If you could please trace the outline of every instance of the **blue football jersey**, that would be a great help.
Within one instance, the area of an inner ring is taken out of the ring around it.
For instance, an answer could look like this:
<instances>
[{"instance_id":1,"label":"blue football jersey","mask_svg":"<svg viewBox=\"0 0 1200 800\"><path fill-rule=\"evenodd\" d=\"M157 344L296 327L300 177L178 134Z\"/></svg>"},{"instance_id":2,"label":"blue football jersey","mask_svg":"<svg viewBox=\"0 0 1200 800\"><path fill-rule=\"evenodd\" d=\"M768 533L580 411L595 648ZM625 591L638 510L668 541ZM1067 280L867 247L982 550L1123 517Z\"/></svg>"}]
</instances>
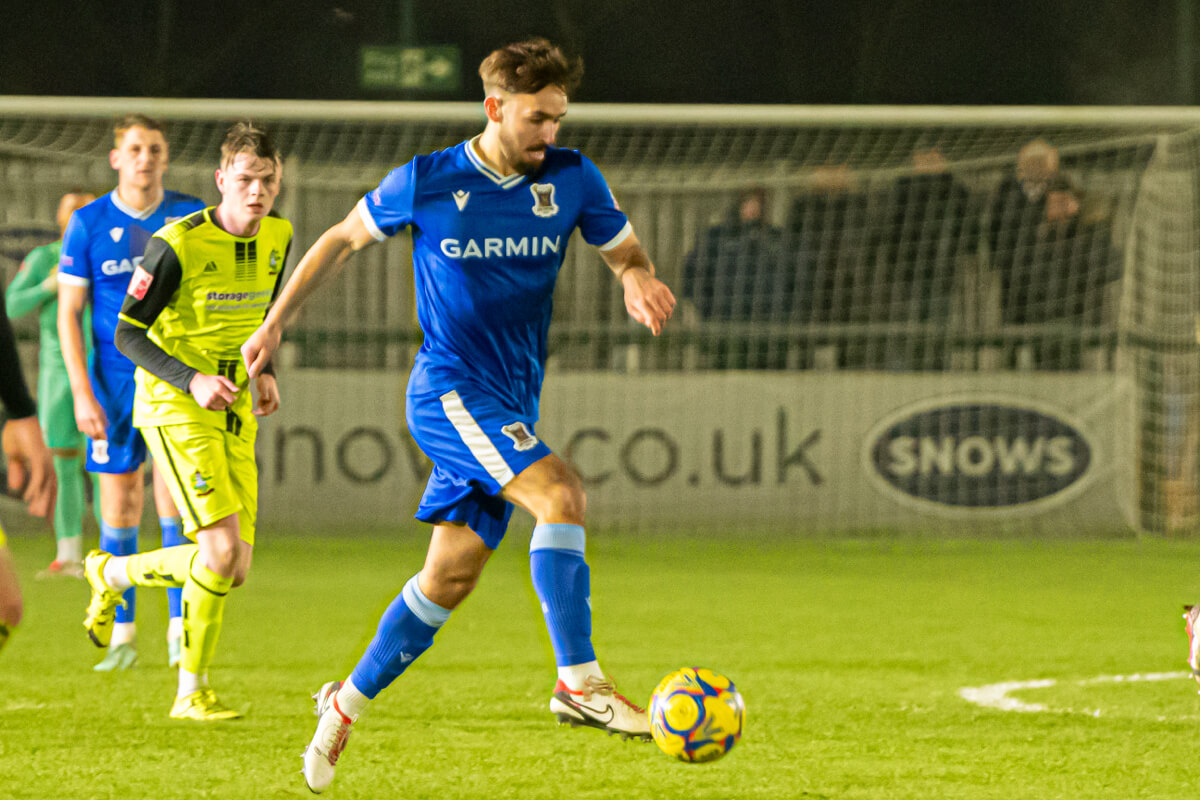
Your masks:
<instances>
[{"instance_id":1,"label":"blue football jersey","mask_svg":"<svg viewBox=\"0 0 1200 800\"><path fill-rule=\"evenodd\" d=\"M550 147L536 173L503 176L485 164L474 149L474 139L449 149L420 156L390 172L377 187L359 201L357 209L366 227L378 241L411 227L417 312L424 338L407 388L410 395L449 391L467 380L484 389L505 407L536 417L546 355L554 286L572 232L578 227L585 242L607 250L618 246L633 230L596 165L575 150Z\"/></svg>"},{"instance_id":2,"label":"blue football jersey","mask_svg":"<svg viewBox=\"0 0 1200 800\"><path fill-rule=\"evenodd\" d=\"M65 231L59 263L59 282L88 287L92 310L92 331L95 360L103 364L133 369L132 363L115 348L114 339L117 318L123 303L132 273L141 262L145 248L152 235L165 224L204 208L204 203L196 197L168 190L157 206L138 212L123 203L115 190L74 212Z\"/></svg>"}]
</instances>

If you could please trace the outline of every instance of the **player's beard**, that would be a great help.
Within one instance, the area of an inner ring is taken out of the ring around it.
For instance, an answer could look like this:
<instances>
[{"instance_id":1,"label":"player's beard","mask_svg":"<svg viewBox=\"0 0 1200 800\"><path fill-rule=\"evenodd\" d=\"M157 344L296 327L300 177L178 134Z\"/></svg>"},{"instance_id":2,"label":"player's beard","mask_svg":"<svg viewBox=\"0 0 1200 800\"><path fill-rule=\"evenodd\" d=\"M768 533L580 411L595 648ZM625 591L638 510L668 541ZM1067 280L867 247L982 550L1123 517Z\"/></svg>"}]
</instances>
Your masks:
<instances>
[{"instance_id":1,"label":"player's beard","mask_svg":"<svg viewBox=\"0 0 1200 800\"><path fill-rule=\"evenodd\" d=\"M516 168L522 173L528 175L538 171L544 163L546 148L543 147L535 150L526 150L522 152L522 159L516 163ZM541 153L541 158L534 158L534 153Z\"/></svg>"},{"instance_id":2,"label":"player's beard","mask_svg":"<svg viewBox=\"0 0 1200 800\"><path fill-rule=\"evenodd\" d=\"M519 142L504 143L506 152L510 153L509 162L516 171L526 175L533 173L540 169L544 161L544 156L547 145L540 145L532 150L527 146ZM531 155L536 152L542 153L542 158L533 158Z\"/></svg>"}]
</instances>

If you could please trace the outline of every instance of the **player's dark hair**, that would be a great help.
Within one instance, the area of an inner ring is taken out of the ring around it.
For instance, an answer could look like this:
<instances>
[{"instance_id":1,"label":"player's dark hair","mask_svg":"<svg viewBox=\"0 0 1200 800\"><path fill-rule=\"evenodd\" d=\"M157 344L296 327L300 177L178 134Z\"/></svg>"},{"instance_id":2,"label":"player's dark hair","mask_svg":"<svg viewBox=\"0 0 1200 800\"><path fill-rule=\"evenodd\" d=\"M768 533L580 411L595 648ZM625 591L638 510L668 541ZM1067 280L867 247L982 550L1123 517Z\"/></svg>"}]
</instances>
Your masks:
<instances>
[{"instance_id":1,"label":"player's dark hair","mask_svg":"<svg viewBox=\"0 0 1200 800\"><path fill-rule=\"evenodd\" d=\"M580 57L569 57L561 49L544 38L532 38L504 46L495 50L484 59L479 68L479 73L483 81L485 94L489 95L498 89L513 93L535 93L548 86L559 86L569 96L575 91L583 75L583 63Z\"/></svg>"},{"instance_id":2,"label":"player's dark hair","mask_svg":"<svg viewBox=\"0 0 1200 800\"><path fill-rule=\"evenodd\" d=\"M119 148L123 134L133 127L141 127L149 131L159 131L166 139L166 129L164 124L159 120L140 113L128 113L115 118L113 127L114 147Z\"/></svg>"},{"instance_id":3,"label":"player's dark hair","mask_svg":"<svg viewBox=\"0 0 1200 800\"><path fill-rule=\"evenodd\" d=\"M222 168L227 168L239 153L251 153L257 158L273 161L278 165L282 165L282 154L268 133L250 121L240 121L233 124L228 130L221 146L221 155L220 164Z\"/></svg>"}]
</instances>

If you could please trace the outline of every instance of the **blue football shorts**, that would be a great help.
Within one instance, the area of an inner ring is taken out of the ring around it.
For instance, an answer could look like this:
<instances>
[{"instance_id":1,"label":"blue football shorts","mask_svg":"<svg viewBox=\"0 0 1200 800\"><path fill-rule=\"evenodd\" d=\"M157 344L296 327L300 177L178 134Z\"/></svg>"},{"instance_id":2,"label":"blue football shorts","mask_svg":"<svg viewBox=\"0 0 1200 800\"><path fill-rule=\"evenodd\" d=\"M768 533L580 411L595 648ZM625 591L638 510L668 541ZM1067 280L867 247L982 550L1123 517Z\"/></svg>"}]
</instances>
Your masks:
<instances>
[{"instance_id":1,"label":"blue football shorts","mask_svg":"<svg viewBox=\"0 0 1200 800\"><path fill-rule=\"evenodd\" d=\"M139 468L146 459L147 451L142 435L133 425L133 409L135 386L134 369L116 368L94 359L90 373L92 388L107 417L107 441L88 439L85 469L95 473L124 474L132 472Z\"/></svg>"},{"instance_id":2,"label":"blue football shorts","mask_svg":"<svg viewBox=\"0 0 1200 800\"><path fill-rule=\"evenodd\" d=\"M496 549L504 535L514 507L499 495L503 487L530 465L550 454L552 450L534 434L535 418L502 407L486 392L464 385L448 392L406 397L406 417L409 431L420 448L435 464L415 515L417 519L434 524L445 522L465 524L481 537L489 549Z\"/></svg>"}]
</instances>

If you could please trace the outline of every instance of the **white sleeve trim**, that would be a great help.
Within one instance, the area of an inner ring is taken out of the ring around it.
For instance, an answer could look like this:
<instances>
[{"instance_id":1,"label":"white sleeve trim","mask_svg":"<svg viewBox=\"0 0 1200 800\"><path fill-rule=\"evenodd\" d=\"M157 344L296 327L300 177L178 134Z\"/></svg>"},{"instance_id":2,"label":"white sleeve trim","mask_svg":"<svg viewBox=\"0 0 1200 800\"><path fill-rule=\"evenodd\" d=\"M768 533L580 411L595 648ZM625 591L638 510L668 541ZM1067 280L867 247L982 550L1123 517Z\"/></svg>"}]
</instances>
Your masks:
<instances>
[{"instance_id":1,"label":"white sleeve trim","mask_svg":"<svg viewBox=\"0 0 1200 800\"><path fill-rule=\"evenodd\" d=\"M90 284L90 280L84 277L63 273L60 271L57 278L59 283L80 287L88 287Z\"/></svg>"},{"instance_id":2,"label":"white sleeve trim","mask_svg":"<svg viewBox=\"0 0 1200 800\"><path fill-rule=\"evenodd\" d=\"M605 252L613 250L627 239L633 232L631 223L628 220L625 225L614 237L604 244L598 246L598 249Z\"/></svg>"},{"instance_id":3,"label":"white sleeve trim","mask_svg":"<svg viewBox=\"0 0 1200 800\"><path fill-rule=\"evenodd\" d=\"M366 205L366 198L362 197L355 206L365 226L374 239L380 242L385 241L388 237L380 230Z\"/></svg>"}]
</instances>

